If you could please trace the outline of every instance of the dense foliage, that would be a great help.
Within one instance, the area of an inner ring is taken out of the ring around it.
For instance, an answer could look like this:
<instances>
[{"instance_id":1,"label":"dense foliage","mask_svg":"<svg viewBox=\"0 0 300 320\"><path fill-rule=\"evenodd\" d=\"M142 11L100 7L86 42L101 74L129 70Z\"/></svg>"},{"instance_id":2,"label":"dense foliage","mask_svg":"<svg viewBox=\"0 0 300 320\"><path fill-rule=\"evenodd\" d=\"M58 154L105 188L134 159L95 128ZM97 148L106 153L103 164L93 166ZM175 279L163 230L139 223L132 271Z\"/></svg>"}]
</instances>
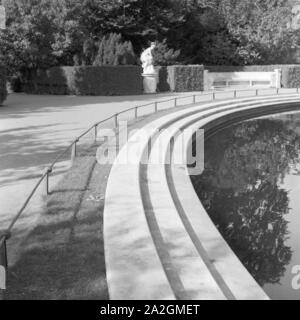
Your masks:
<instances>
[{"instance_id":1,"label":"dense foliage","mask_svg":"<svg viewBox=\"0 0 300 320\"><path fill-rule=\"evenodd\" d=\"M159 79L158 90L162 92L163 91L184 92L197 91L201 91L204 89L203 76L204 70L204 66L200 65L188 65L190 66L182 65L174 65L170 66L158 67Z\"/></svg>"},{"instance_id":2,"label":"dense foliage","mask_svg":"<svg viewBox=\"0 0 300 320\"><path fill-rule=\"evenodd\" d=\"M8 67L10 74L25 73L38 68L46 68L59 65L92 65L98 53L97 61L103 62L98 59L105 41L110 33L120 34L129 51L139 55L142 49L148 46L148 42L155 40L160 43L157 58L158 63L167 65L172 63L191 64L230 65L278 63L290 63L291 55L298 41L298 31L291 28L292 12L287 0L163 0L33 0L3 0L7 13L7 30L0 32L0 60ZM124 47L123 50L122 58L114 58L112 63L137 63L136 59L124 59Z\"/></svg>"},{"instance_id":3,"label":"dense foliage","mask_svg":"<svg viewBox=\"0 0 300 320\"><path fill-rule=\"evenodd\" d=\"M6 80L6 74L5 70L1 65L0 67L0 106L6 98L7 97Z\"/></svg>"},{"instance_id":4,"label":"dense foliage","mask_svg":"<svg viewBox=\"0 0 300 320\"><path fill-rule=\"evenodd\" d=\"M135 54L133 50L132 43L128 41L123 42L120 34L112 33L102 39L99 45L98 52L92 64L96 66L109 65L132 65L136 64L136 58Z\"/></svg>"},{"instance_id":5,"label":"dense foliage","mask_svg":"<svg viewBox=\"0 0 300 320\"><path fill-rule=\"evenodd\" d=\"M109 66L81 66L55 67L44 70L39 70L33 75L22 83L22 88L24 92L32 94L53 94L92 95L131 95L142 94L143 90L141 72L142 74L142 68L138 66Z\"/></svg>"},{"instance_id":6,"label":"dense foliage","mask_svg":"<svg viewBox=\"0 0 300 320\"><path fill-rule=\"evenodd\" d=\"M180 54L180 50L175 50L168 47L166 39L165 39L161 42L157 42L155 48L152 53L154 58L154 64L158 66L165 66L177 64Z\"/></svg>"}]
</instances>

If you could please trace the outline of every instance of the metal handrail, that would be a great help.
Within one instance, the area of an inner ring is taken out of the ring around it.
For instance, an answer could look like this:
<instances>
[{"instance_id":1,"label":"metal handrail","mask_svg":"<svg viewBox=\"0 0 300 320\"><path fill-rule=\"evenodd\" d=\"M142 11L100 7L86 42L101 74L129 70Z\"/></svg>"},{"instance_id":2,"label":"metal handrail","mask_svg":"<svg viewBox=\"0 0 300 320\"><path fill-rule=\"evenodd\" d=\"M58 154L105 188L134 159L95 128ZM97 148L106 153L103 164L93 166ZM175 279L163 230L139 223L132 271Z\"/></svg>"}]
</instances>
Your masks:
<instances>
[{"instance_id":1,"label":"metal handrail","mask_svg":"<svg viewBox=\"0 0 300 320\"><path fill-rule=\"evenodd\" d=\"M8 228L0 233L0 265L1 263L1 250L5 250L5 257L6 261L4 262L6 269L8 265L7 260L6 249L6 241L11 237L11 233L14 226L24 211L40 185L45 179L45 191L48 196L49 192L49 177L52 172L55 165L71 148L72 149L71 158L72 162L76 156L76 145L80 140L83 137L89 133L94 129L95 131L95 142L97 137L97 127L101 124L113 119L115 120L115 127L118 128L118 115L131 111L135 111L135 118L137 118L137 110L149 106L155 106L154 113L159 111L158 105L168 102L174 101L174 107L178 106L177 105L177 101L181 99L185 99L192 98L192 104L200 103L201 101L196 102L196 97L202 96L212 96L212 101L216 99L217 94L232 93L234 98L238 97L236 92L255 91L254 97L258 95L259 91L269 91L274 88L265 88L261 89L253 88L254 89L249 89L218 91L211 91L199 94L195 94L187 96L181 96L170 99L156 101L142 105L129 108L116 113L111 116L100 121L95 123L76 138L59 154L45 170L41 177L37 182L29 195L22 206L9 224ZM292 89L296 89L295 93L299 93L299 88L289 88ZM276 89L275 95L279 94L281 90ZM1 294L1 288L0 291Z\"/></svg>"}]
</instances>

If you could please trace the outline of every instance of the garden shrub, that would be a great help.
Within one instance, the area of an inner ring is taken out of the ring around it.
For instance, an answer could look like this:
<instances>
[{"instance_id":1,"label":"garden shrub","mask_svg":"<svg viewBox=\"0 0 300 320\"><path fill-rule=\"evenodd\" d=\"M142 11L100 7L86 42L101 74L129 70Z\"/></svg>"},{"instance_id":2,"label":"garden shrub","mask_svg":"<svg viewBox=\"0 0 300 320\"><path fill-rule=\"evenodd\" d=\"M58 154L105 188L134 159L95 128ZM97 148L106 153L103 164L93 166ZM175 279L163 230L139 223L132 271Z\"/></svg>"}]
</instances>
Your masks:
<instances>
[{"instance_id":1,"label":"garden shrub","mask_svg":"<svg viewBox=\"0 0 300 320\"><path fill-rule=\"evenodd\" d=\"M5 68L0 66L0 106L4 102L7 96L7 88L6 83L7 85L6 76L6 72Z\"/></svg>"},{"instance_id":2,"label":"garden shrub","mask_svg":"<svg viewBox=\"0 0 300 320\"><path fill-rule=\"evenodd\" d=\"M200 65L172 65L174 66L161 67L157 68L159 76L158 90L161 91L185 92L192 91L203 91L203 80L204 66Z\"/></svg>"},{"instance_id":3,"label":"garden shrub","mask_svg":"<svg viewBox=\"0 0 300 320\"><path fill-rule=\"evenodd\" d=\"M10 88L12 91L13 92L17 93L22 92L22 82L20 76L15 76L11 77L11 78L9 82L10 84Z\"/></svg>"},{"instance_id":4,"label":"garden shrub","mask_svg":"<svg viewBox=\"0 0 300 320\"><path fill-rule=\"evenodd\" d=\"M289 66L285 68L283 68L282 73L282 82L284 87L289 88L299 88L300 86L300 65L292 65L294 66Z\"/></svg>"},{"instance_id":5,"label":"garden shrub","mask_svg":"<svg viewBox=\"0 0 300 320\"><path fill-rule=\"evenodd\" d=\"M137 66L103 66L99 67L89 66L77 66L75 67L55 67L48 70L39 71L23 84L24 91L28 93L41 94L64 94L87 95L127 95L142 94L143 90L142 79L142 68Z\"/></svg>"},{"instance_id":6,"label":"garden shrub","mask_svg":"<svg viewBox=\"0 0 300 320\"><path fill-rule=\"evenodd\" d=\"M156 42L156 46L152 52L154 61L154 65L159 66L164 66L175 65L178 63L178 59L180 55L180 50L176 50L169 48L167 44L166 39L162 42Z\"/></svg>"},{"instance_id":7,"label":"garden shrub","mask_svg":"<svg viewBox=\"0 0 300 320\"><path fill-rule=\"evenodd\" d=\"M137 61L133 48L131 41L123 41L121 34L111 33L104 37L100 43L97 55L93 63L94 66L115 65L136 65Z\"/></svg>"}]
</instances>

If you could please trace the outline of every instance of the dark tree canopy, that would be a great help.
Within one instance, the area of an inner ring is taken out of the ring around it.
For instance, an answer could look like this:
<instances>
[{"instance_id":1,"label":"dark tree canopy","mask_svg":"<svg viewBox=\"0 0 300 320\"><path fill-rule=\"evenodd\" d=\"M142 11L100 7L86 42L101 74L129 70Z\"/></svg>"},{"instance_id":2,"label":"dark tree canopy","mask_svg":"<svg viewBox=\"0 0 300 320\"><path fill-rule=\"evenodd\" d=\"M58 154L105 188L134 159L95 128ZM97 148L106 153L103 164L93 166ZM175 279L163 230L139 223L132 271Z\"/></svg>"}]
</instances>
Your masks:
<instances>
[{"instance_id":1,"label":"dark tree canopy","mask_svg":"<svg viewBox=\"0 0 300 320\"><path fill-rule=\"evenodd\" d=\"M7 13L7 30L0 32L0 59L8 67L11 74L39 68L45 68L57 65L89 64L94 57L96 49L104 37L111 33L120 34L124 40L132 42L133 50L137 55L152 41L157 41L165 45L160 47L161 58L168 53L172 59L171 49L176 56L176 61L183 64L192 63L218 65L229 64L236 65L247 64L292 63L291 54L298 43L298 31L291 28L292 10L287 0L186 0L61 0L3 0Z\"/></svg>"}]
</instances>

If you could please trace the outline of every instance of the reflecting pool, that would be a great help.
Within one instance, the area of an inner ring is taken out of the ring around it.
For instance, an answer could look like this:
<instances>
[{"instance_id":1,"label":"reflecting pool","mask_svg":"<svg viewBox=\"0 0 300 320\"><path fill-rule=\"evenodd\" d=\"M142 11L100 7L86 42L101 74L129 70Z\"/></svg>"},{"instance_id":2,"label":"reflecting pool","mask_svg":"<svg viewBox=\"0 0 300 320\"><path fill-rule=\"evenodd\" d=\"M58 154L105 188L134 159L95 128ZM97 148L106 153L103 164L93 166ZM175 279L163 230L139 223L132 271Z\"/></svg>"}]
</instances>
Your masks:
<instances>
[{"instance_id":1,"label":"reflecting pool","mask_svg":"<svg viewBox=\"0 0 300 320\"><path fill-rule=\"evenodd\" d=\"M294 112L269 116L241 122L224 129L207 138L205 145L205 170L201 176L191 176L192 181L199 198L222 235L247 269L262 287L271 299L300 299L300 234L300 112Z\"/></svg>"}]
</instances>

